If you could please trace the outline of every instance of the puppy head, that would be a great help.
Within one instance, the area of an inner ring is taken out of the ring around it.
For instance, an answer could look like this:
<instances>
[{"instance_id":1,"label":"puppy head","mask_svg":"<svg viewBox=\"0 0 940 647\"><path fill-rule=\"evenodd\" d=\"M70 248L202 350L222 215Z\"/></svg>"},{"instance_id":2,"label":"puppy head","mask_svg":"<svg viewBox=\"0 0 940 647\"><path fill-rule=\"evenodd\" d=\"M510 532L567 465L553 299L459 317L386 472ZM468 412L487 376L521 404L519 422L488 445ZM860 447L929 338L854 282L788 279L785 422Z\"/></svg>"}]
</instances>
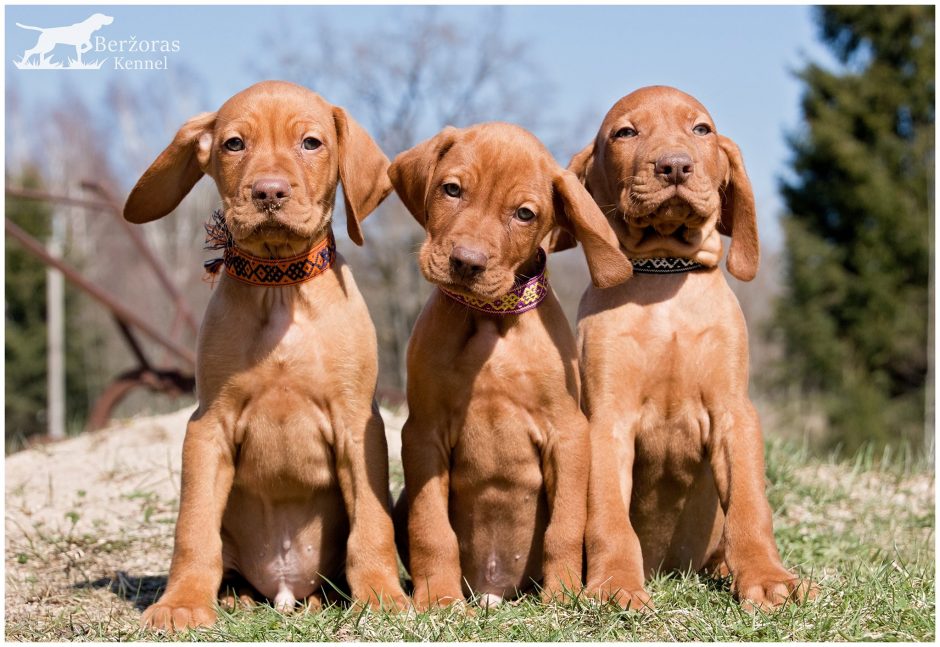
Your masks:
<instances>
[{"instance_id":1,"label":"puppy head","mask_svg":"<svg viewBox=\"0 0 940 647\"><path fill-rule=\"evenodd\" d=\"M534 136L520 127L502 123L487 123L464 129L447 128L436 136L399 155L388 169L389 177L405 205L428 234L419 254L419 266L426 279L449 289L491 300L511 290L517 274L531 272L539 243L556 224L568 229L584 244L594 283L604 288L629 278L632 269L599 209L572 173L563 170Z\"/></svg>"},{"instance_id":2,"label":"puppy head","mask_svg":"<svg viewBox=\"0 0 940 647\"><path fill-rule=\"evenodd\" d=\"M579 176L600 206L620 221L615 223L622 243L632 257L675 256L690 257L710 265L716 265L722 249L718 232L733 236L728 258L728 271L741 280L750 280L757 271L759 254L753 193L737 146L729 139L718 134L711 116L696 99L674 88L654 86L635 91L619 100L606 115L595 141L573 158L569 168Z\"/></svg>"},{"instance_id":3,"label":"puppy head","mask_svg":"<svg viewBox=\"0 0 940 647\"><path fill-rule=\"evenodd\" d=\"M299 253L323 236L330 225L337 184L342 181L346 203L347 225L351 240L362 245L360 223L392 190L386 174L388 160L371 139L341 108L331 105L306 88L285 82L269 81L254 85L230 98L217 112L199 115L186 122L169 145L143 174L129 196L124 211L125 219L138 224L162 217L174 209L204 173L214 179L221 197L225 221L238 247L260 256L284 256Z\"/></svg>"}]
</instances>

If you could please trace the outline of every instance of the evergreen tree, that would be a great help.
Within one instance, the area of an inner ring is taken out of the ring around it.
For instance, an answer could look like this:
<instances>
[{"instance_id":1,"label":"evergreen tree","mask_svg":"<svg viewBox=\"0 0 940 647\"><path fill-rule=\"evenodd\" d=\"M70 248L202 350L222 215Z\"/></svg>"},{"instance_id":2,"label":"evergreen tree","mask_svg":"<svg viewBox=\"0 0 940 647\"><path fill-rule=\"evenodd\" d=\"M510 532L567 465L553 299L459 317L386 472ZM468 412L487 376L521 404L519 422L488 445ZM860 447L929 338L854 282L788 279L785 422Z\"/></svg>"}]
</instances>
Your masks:
<instances>
[{"instance_id":1,"label":"evergreen tree","mask_svg":"<svg viewBox=\"0 0 940 647\"><path fill-rule=\"evenodd\" d=\"M5 243L5 408L6 444L8 449L14 441L46 430L46 359L47 345L45 313L45 293L46 277L44 264L21 248L17 241L7 237ZM44 240L50 232L50 210L47 205L36 201L12 199L8 197L6 201L6 217L37 239ZM28 188L37 188L38 180L34 174L28 174L22 183Z\"/></svg>"},{"instance_id":2,"label":"evergreen tree","mask_svg":"<svg viewBox=\"0 0 940 647\"><path fill-rule=\"evenodd\" d=\"M46 314L46 265L27 252L14 238L6 237L5 244L5 441L7 451L19 449L29 437L47 432L47 337ZM67 284L65 293L66 323L65 357L66 381L66 414L68 423L79 428L83 426L89 410L89 382L92 378L84 357L101 346L101 331L87 330L78 324L79 292ZM52 211L47 203L7 197L5 216L39 241L43 241L50 235ZM32 189L41 189L41 182L36 172L26 172L17 185Z\"/></svg>"},{"instance_id":3,"label":"evergreen tree","mask_svg":"<svg viewBox=\"0 0 940 647\"><path fill-rule=\"evenodd\" d=\"M791 136L793 175L781 185L788 212L784 217L787 269L785 292L777 306L775 318L786 352L783 362L785 379L819 399L831 429L827 442L853 448L867 441L882 445L899 441L920 442L924 432L928 348L927 325L931 299L928 282L932 236L934 165L934 6L831 6L817 9L821 35L842 65L834 72L811 63L798 75L807 84L801 102L806 127Z\"/></svg>"}]
</instances>

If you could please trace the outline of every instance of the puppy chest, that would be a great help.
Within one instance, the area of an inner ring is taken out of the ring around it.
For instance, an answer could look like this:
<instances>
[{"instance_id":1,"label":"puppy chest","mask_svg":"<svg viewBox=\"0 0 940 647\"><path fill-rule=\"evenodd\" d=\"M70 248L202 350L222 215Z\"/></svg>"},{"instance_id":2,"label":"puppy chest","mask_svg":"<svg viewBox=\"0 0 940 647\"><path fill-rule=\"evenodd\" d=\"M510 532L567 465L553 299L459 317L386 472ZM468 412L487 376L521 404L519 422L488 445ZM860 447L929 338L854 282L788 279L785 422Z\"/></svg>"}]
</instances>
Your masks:
<instances>
[{"instance_id":1,"label":"puppy chest","mask_svg":"<svg viewBox=\"0 0 940 647\"><path fill-rule=\"evenodd\" d=\"M246 369L278 373L282 379L298 379L308 383L319 376L354 371L349 359L360 357L364 346L363 337L371 332L368 320L363 318L364 313L346 304L331 304L328 299L320 298L313 304L291 295L290 288L270 288L270 295L266 294L247 331L252 343L242 344L247 350L244 360Z\"/></svg>"},{"instance_id":2,"label":"puppy chest","mask_svg":"<svg viewBox=\"0 0 940 647\"><path fill-rule=\"evenodd\" d=\"M711 426L710 415L699 398L691 398L685 401L666 403L651 398L639 409L634 428L635 443L634 473L641 472L646 480L670 482L680 487L687 487L702 461L707 460L706 443Z\"/></svg>"},{"instance_id":3,"label":"puppy chest","mask_svg":"<svg viewBox=\"0 0 940 647\"><path fill-rule=\"evenodd\" d=\"M530 498L543 487L542 454L556 435L564 431L564 413L576 409L574 397L568 393L562 367L545 367L525 356L526 347L517 343L496 345L487 359L474 375L466 375L448 392L441 392L439 396L449 398L447 425L453 448L451 481L452 488L478 491L517 488Z\"/></svg>"},{"instance_id":4,"label":"puppy chest","mask_svg":"<svg viewBox=\"0 0 940 647\"><path fill-rule=\"evenodd\" d=\"M504 435L499 442L490 440L488 445L476 445L470 436L455 448L452 460L450 483L451 512L458 517L473 518L478 522L494 525L502 519L514 519L518 516L528 517L544 495L544 478L537 449L526 440L524 444L512 445L512 440ZM520 433L516 440L523 439Z\"/></svg>"},{"instance_id":5,"label":"puppy chest","mask_svg":"<svg viewBox=\"0 0 940 647\"><path fill-rule=\"evenodd\" d=\"M528 498L541 490L543 482L540 449L536 442L542 434L535 419L526 412L511 406L497 406L492 401L484 407L471 405L463 422L454 420L456 440L452 455L451 489L458 492L472 491L475 496L499 496L499 493L511 490L517 495Z\"/></svg>"},{"instance_id":6,"label":"puppy chest","mask_svg":"<svg viewBox=\"0 0 940 647\"><path fill-rule=\"evenodd\" d=\"M238 421L236 431L236 482L262 491L273 490L280 492L336 488L334 468L334 456L330 441L333 437L332 422L326 410L306 395L281 391L274 394L261 395L248 403Z\"/></svg>"}]
</instances>

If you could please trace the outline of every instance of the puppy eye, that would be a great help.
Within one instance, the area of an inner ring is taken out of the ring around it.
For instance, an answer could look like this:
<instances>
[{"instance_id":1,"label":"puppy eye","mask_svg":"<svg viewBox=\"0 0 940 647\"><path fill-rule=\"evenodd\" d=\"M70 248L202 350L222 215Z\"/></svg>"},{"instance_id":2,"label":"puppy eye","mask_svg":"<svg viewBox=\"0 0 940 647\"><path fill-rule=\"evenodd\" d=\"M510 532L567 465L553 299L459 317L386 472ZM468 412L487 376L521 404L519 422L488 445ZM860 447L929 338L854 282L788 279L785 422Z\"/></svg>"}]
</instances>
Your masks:
<instances>
[{"instance_id":1,"label":"puppy eye","mask_svg":"<svg viewBox=\"0 0 940 647\"><path fill-rule=\"evenodd\" d=\"M461 193L461 189L459 185L455 183L444 183L443 188L444 192L449 196L454 198L459 197Z\"/></svg>"},{"instance_id":2,"label":"puppy eye","mask_svg":"<svg viewBox=\"0 0 940 647\"><path fill-rule=\"evenodd\" d=\"M535 218L535 213L531 210L525 207L521 207L516 211L515 216L519 220L525 222L530 221Z\"/></svg>"},{"instance_id":3,"label":"puppy eye","mask_svg":"<svg viewBox=\"0 0 940 647\"><path fill-rule=\"evenodd\" d=\"M302 145L305 150L315 150L322 145L321 141L313 137L308 137L303 140Z\"/></svg>"},{"instance_id":4,"label":"puppy eye","mask_svg":"<svg viewBox=\"0 0 940 647\"><path fill-rule=\"evenodd\" d=\"M638 132L633 128L629 127L625 127L620 129L614 134L614 138L629 138L637 136Z\"/></svg>"},{"instance_id":5,"label":"puppy eye","mask_svg":"<svg viewBox=\"0 0 940 647\"><path fill-rule=\"evenodd\" d=\"M704 136L712 132L710 127L706 124L697 124L693 129L693 133L700 136Z\"/></svg>"},{"instance_id":6,"label":"puppy eye","mask_svg":"<svg viewBox=\"0 0 940 647\"><path fill-rule=\"evenodd\" d=\"M237 137L232 137L225 141L223 145L228 151L236 152L244 150L245 146L243 140Z\"/></svg>"}]
</instances>

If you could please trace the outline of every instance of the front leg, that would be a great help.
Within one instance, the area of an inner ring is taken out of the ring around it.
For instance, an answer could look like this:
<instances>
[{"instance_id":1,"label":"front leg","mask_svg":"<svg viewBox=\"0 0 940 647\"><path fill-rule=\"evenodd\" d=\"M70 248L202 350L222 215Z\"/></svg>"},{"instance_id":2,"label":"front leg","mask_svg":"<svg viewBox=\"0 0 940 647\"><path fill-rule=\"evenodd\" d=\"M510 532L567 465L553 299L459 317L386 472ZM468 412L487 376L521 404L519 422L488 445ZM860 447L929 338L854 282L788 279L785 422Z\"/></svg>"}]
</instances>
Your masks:
<instances>
[{"instance_id":1,"label":"front leg","mask_svg":"<svg viewBox=\"0 0 940 647\"><path fill-rule=\"evenodd\" d=\"M229 444L220 421L200 416L198 410L188 425L183 446L180 504L175 536L174 549L166 590L158 602L150 606L143 614L141 624L145 627L170 630L213 624L216 618L215 604L223 573L221 527L222 518L234 478L233 447Z\"/></svg>"},{"instance_id":2,"label":"front leg","mask_svg":"<svg viewBox=\"0 0 940 647\"><path fill-rule=\"evenodd\" d=\"M634 454L634 432L630 420L619 422L619 430L623 437L618 444L614 437L615 423L597 414L590 419L591 470L588 491L588 514L585 535L585 543L587 560L588 592L603 601L612 600L625 609L642 610L652 609L653 605L644 587L643 559L639 539L630 521L628 512L631 498Z\"/></svg>"},{"instance_id":3,"label":"front leg","mask_svg":"<svg viewBox=\"0 0 940 647\"><path fill-rule=\"evenodd\" d=\"M590 466L590 440L587 420L577 409L570 417L569 424L558 430L554 430L541 449L543 473L550 515L544 538L543 578L543 601L563 601L566 590L575 596L582 588L581 578L585 523L587 516L587 495Z\"/></svg>"},{"instance_id":4,"label":"front leg","mask_svg":"<svg viewBox=\"0 0 940 647\"><path fill-rule=\"evenodd\" d=\"M408 503L408 521L409 569L414 585L413 597L416 607L422 611L435 606L444 606L463 600L460 557L457 537L450 523L448 512L450 455L451 447L440 434L430 432L419 426L410 415L402 430L402 457Z\"/></svg>"},{"instance_id":5,"label":"front leg","mask_svg":"<svg viewBox=\"0 0 940 647\"><path fill-rule=\"evenodd\" d=\"M388 455L383 423L374 402L370 414L360 422L350 424L337 433L335 450L337 474L350 522L350 532L347 546L346 573L353 599L365 602L374 608L387 607L401 610L407 608L409 602L401 587L398 575L394 534L388 502Z\"/></svg>"},{"instance_id":6,"label":"front leg","mask_svg":"<svg viewBox=\"0 0 940 647\"><path fill-rule=\"evenodd\" d=\"M732 576L732 590L747 610L776 608L790 600L799 601L815 598L819 589L811 582L803 579L784 568L775 542L772 525L772 513L765 491L764 447L758 415L750 401L745 400L732 407L717 419L709 449L718 496L725 515L723 538L726 562Z\"/></svg>"}]
</instances>

